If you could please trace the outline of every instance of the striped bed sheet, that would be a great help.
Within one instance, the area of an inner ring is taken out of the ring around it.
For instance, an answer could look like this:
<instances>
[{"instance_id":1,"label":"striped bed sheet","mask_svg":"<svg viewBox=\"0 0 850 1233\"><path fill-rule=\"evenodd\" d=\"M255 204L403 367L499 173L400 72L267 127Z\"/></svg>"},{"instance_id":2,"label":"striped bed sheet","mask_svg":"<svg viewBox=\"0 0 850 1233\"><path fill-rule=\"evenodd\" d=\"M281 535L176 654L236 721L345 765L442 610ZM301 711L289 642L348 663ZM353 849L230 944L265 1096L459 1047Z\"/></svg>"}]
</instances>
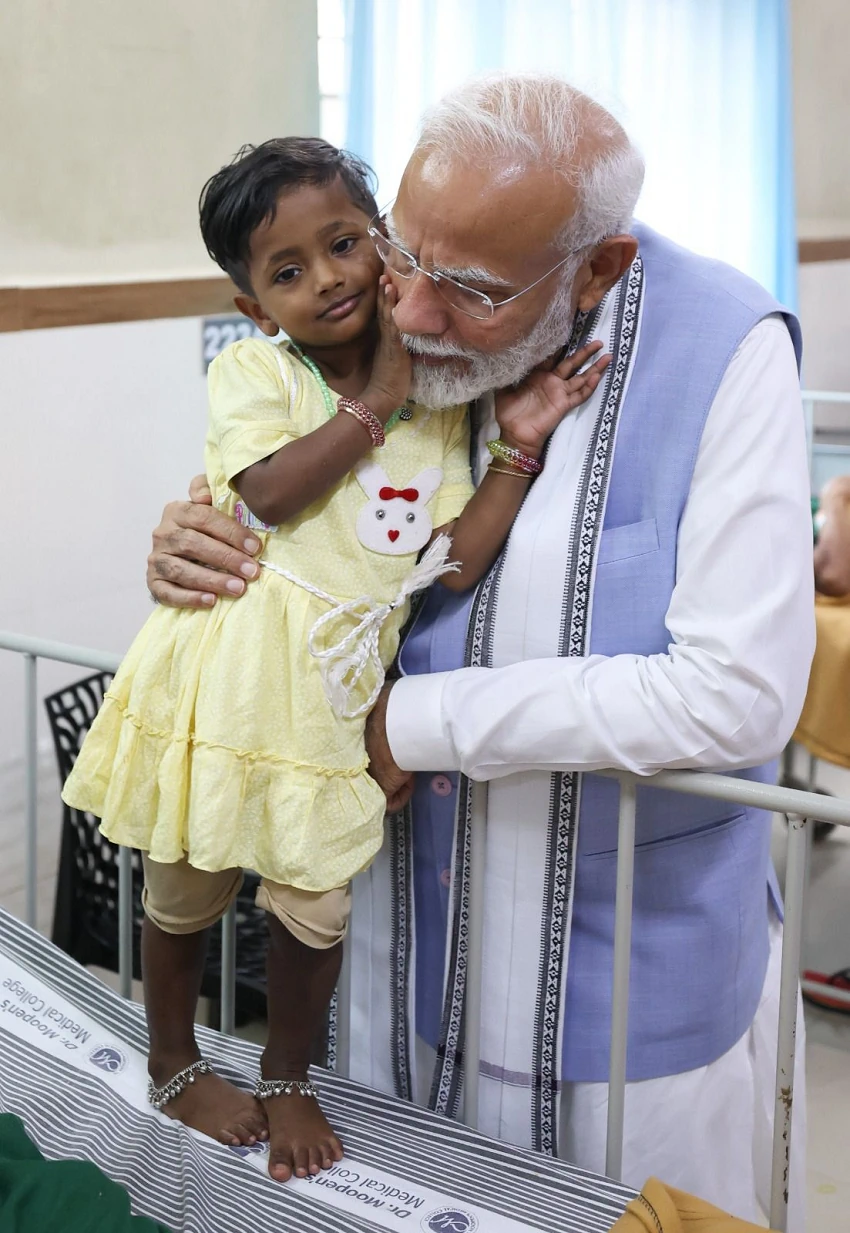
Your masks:
<instances>
[{"instance_id":1,"label":"striped bed sheet","mask_svg":"<svg viewBox=\"0 0 850 1233\"><path fill-rule=\"evenodd\" d=\"M265 1171L265 1147L233 1150L188 1130L147 1106L144 1089L146 1034L143 1009L123 999L37 933L0 909L0 1110L18 1115L45 1157L89 1159L129 1191L134 1212L156 1218L177 1233L350 1233L357 1230L411 1229L419 1233L607 1233L635 1192L610 1180L577 1170L562 1162L486 1138L468 1128L323 1070L314 1072L327 1114L346 1144L346 1159L330 1173L284 1185L270 1181ZM258 1073L259 1047L200 1027L200 1046L218 1071L242 1087L249 1087Z\"/></svg>"}]
</instances>

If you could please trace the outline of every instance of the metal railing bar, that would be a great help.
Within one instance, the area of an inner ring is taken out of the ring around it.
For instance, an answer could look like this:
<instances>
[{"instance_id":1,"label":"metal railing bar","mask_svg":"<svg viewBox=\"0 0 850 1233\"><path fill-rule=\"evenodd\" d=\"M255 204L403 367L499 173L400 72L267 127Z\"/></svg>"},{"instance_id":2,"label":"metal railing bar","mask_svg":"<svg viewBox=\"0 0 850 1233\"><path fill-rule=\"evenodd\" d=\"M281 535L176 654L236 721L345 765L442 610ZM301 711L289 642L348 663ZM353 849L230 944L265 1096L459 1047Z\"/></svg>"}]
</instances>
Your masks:
<instances>
[{"instance_id":1,"label":"metal railing bar","mask_svg":"<svg viewBox=\"0 0 850 1233\"><path fill-rule=\"evenodd\" d=\"M807 821L800 816L790 815L788 819L787 865L785 883L785 914L782 951L771 1180L770 1227L782 1233L786 1231L793 1121L794 1075L800 962L803 924L802 910L807 856Z\"/></svg>"},{"instance_id":2,"label":"metal railing bar","mask_svg":"<svg viewBox=\"0 0 850 1233\"><path fill-rule=\"evenodd\" d=\"M594 771L603 777L631 780L638 787L657 788L705 798L722 800L784 814L796 814L809 819L832 822L837 825L850 826L850 800L766 784L737 778L731 775L688 771L663 771L644 777L611 770Z\"/></svg>"},{"instance_id":3,"label":"metal railing bar","mask_svg":"<svg viewBox=\"0 0 850 1233\"><path fill-rule=\"evenodd\" d=\"M10 631L0 630L0 650L6 650L46 659L58 661L102 671L115 672L120 664L123 656L75 645L16 634Z\"/></svg>"},{"instance_id":4,"label":"metal railing bar","mask_svg":"<svg viewBox=\"0 0 850 1233\"><path fill-rule=\"evenodd\" d=\"M343 954L339 980L337 986L336 1013L336 1072L346 1077L350 1076L351 1040L351 951L350 942L347 938L343 943Z\"/></svg>"},{"instance_id":5,"label":"metal railing bar","mask_svg":"<svg viewBox=\"0 0 850 1233\"><path fill-rule=\"evenodd\" d=\"M635 845L636 801L636 786L625 778L620 784L613 968L613 980L605 1171L607 1176L619 1181L622 1177L622 1166L625 1102L627 1046Z\"/></svg>"},{"instance_id":6,"label":"metal railing bar","mask_svg":"<svg viewBox=\"0 0 850 1233\"><path fill-rule=\"evenodd\" d=\"M118 853L118 947L119 983L121 996L129 1000L132 995L133 953L132 858L131 848L121 846Z\"/></svg>"},{"instance_id":7,"label":"metal railing bar","mask_svg":"<svg viewBox=\"0 0 850 1233\"><path fill-rule=\"evenodd\" d=\"M842 404L850 403L850 392L810 390L806 389L801 392L801 396L804 401Z\"/></svg>"},{"instance_id":8,"label":"metal railing bar","mask_svg":"<svg viewBox=\"0 0 850 1233\"><path fill-rule=\"evenodd\" d=\"M481 1047L484 912L488 788L486 783L471 783L469 918L465 1004L464 1009L464 1043L463 1084L464 1122L476 1130L479 1123L480 1051Z\"/></svg>"},{"instance_id":9,"label":"metal railing bar","mask_svg":"<svg viewBox=\"0 0 850 1233\"><path fill-rule=\"evenodd\" d=\"M26 856L26 922L33 928L37 928L37 848L38 830L37 807L37 743L38 739L37 724L37 660L34 655L27 653L24 657L25 682L25 780Z\"/></svg>"},{"instance_id":10,"label":"metal railing bar","mask_svg":"<svg viewBox=\"0 0 850 1233\"><path fill-rule=\"evenodd\" d=\"M220 1030L223 1034L233 1036L235 1029L235 963L236 941L236 906L235 901L230 906L221 921Z\"/></svg>"},{"instance_id":11,"label":"metal railing bar","mask_svg":"<svg viewBox=\"0 0 850 1233\"><path fill-rule=\"evenodd\" d=\"M816 792L818 763L819 760L816 754L809 752L808 756L808 760L806 784L807 790L812 793Z\"/></svg>"}]
</instances>

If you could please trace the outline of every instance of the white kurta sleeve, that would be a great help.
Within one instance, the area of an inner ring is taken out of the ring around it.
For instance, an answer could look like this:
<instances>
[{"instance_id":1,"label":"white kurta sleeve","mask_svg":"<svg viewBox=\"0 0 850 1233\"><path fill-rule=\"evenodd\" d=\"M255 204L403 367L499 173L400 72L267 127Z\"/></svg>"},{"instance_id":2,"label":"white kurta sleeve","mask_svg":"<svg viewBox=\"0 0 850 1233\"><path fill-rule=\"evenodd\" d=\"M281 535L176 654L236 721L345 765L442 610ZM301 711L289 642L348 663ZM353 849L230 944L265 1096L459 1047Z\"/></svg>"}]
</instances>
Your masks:
<instances>
[{"instance_id":1,"label":"white kurta sleeve","mask_svg":"<svg viewBox=\"0 0 850 1233\"><path fill-rule=\"evenodd\" d=\"M523 770L590 770L613 767L647 775L663 768L737 769L762 763L779 753L791 736L802 707L815 642L810 498L803 414L793 348L782 318L771 317L758 324L740 345L720 384L707 420L679 533L676 582L665 621L672 639L667 653L531 660L499 669L473 668L400 680L391 691L387 720L388 739L397 764L407 770L460 770L474 779L493 779Z\"/></svg>"}]
</instances>

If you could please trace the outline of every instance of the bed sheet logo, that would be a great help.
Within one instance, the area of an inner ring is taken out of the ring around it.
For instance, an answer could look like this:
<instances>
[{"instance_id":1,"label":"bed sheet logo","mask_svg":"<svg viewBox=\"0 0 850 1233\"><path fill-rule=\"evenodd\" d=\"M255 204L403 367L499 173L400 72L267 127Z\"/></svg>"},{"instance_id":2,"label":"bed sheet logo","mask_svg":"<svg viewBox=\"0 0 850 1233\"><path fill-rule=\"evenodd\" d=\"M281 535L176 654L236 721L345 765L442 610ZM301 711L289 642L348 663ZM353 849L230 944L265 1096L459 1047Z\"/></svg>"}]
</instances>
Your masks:
<instances>
[{"instance_id":1,"label":"bed sheet logo","mask_svg":"<svg viewBox=\"0 0 850 1233\"><path fill-rule=\"evenodd\" d=\"M269 1150L267 1142L263 1141L249 1145L247 1144L229 1145L231 1151L238 1156L242 1158L248 1157L252 1155L260 1155L265 1153Z\"/></svg>"},{"instance_id":2,"label":"bed sheet logo","mask_svg":"<svg viewBox=\"0 0 850 1233\"><path fill-rule=\"evenodd\" d=\"M109 1046L98 1046L89 1056L89 1061L95 1066L111 1074L117 1074L124 1070L127 1060L124 1054L116 1048Z\"/></svg>"},{"instance_id":3,"label":"bed sheet logo","mask_svg":"<svg viewBox=\"0 0 850 1233\"><path fill-rule=\"evenodd\" d=\"M444 1207L426 1214L422 1219L421 1228L427 1233L473 1233L478 1227L478 1220L475 1215L462 1209L454 1207Z\"/></svg>"}]
</instances>

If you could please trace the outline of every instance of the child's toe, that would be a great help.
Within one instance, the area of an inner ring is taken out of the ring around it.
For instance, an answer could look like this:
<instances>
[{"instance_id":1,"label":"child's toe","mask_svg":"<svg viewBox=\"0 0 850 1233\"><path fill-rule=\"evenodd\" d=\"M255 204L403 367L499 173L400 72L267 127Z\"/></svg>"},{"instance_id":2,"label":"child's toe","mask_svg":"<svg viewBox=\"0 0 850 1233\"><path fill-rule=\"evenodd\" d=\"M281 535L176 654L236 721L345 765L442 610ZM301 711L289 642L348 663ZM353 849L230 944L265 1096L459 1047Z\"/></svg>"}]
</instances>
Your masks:
<instances>
[{"instance_id":1,"label":"child's toe","mask_svg":"<svg viewBox=\"0 0 850 1233\"><path fill-rule=\"evenodd\" d=\"M275 1180L283 1182L288 1181L293 1174L291 1153L283 1149L273 1149L270 1155L268 1170L271 1177Z\"/></svg>"}]
</instances>

